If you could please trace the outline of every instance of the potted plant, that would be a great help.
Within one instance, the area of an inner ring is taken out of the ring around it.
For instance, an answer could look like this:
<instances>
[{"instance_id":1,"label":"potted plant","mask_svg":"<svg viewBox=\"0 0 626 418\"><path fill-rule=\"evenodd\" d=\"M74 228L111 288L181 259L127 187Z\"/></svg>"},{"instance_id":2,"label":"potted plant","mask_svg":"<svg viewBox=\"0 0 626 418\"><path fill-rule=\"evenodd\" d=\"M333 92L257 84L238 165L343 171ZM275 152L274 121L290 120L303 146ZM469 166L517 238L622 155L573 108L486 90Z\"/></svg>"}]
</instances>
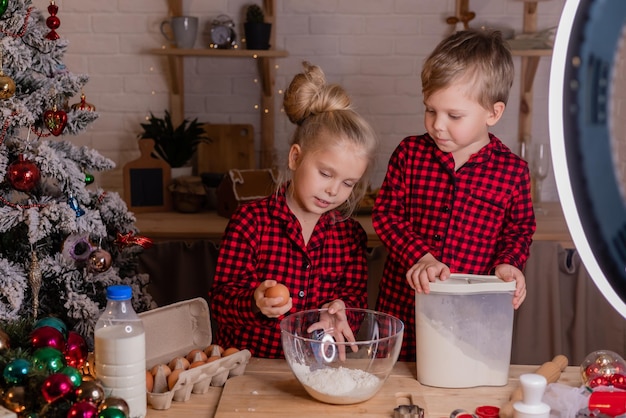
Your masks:
<instances>
[{"instance_id":1,"label":"potted plant","mask_svg":"<svg viewBox=\"0 0 626 418\"><path fill-rule=\"evenodd\" d=\"M182 123L176 127L173 125L170 113L166 109L164 118L158 118L151 113L148 122L140 124L144 130L139 136L140 139L145 138L153 139L155 143L154 150L155 156L164 160L173 168L177 168L189 166L199 143L202 142L210 142L210 138L207 135L201 124L195 119L190 122L186 118Z\"/></svg>"},{"instance_id":2,"label":"potted plant","mask_svg":"<svg viewBox=\"0 0 626 418\"><path fill-rule=\"evenodd\" d=\"M247 49L255 50L268 50L270 47L269 43L271 32L271 23L265 22L265 16L261 7L256 4L250 4L246 10L246 20L244 24L244 29L246 41Z\"/></svg>"}]
</instances>

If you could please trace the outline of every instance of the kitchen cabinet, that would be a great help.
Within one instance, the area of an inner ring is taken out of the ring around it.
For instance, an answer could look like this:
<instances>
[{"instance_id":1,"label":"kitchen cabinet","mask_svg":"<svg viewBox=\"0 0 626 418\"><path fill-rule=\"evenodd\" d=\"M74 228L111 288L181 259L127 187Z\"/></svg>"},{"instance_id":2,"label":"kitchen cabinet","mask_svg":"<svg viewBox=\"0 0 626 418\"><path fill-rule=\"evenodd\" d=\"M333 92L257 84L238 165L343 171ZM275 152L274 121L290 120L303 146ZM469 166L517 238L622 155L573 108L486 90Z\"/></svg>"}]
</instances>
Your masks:
<instances>
[{"instance_id":1,"label":"kitchen cabinet","mask_svg":"<svg viewBox=\"0 0 626 418\"><path fill-rule=\"evenodd\" d=\"M174 125L176 125L183 121L185 113L184 102L185 85L184 74L184 57L218 58L225 57L256 59L261 87L261 148L259 163L260 168L268 168L273 166L273 158L275 123L275 111L273 90L275 85L275 68L274 59L288 56L287 51L271 49L267 50L248 50L243 48L229 49L196 48L190 49L180 49L173 47L166 47L158 49L152 49L150 53L167 57L170 77L170 111ZM270 45L275 45L275 34L276 30L275 15L275 0L263 0L263 7L265 15L265 21L273 24ZM182 15L182 0L168 0L170 12L172 16Z\"/></svg>"}]
</instances>

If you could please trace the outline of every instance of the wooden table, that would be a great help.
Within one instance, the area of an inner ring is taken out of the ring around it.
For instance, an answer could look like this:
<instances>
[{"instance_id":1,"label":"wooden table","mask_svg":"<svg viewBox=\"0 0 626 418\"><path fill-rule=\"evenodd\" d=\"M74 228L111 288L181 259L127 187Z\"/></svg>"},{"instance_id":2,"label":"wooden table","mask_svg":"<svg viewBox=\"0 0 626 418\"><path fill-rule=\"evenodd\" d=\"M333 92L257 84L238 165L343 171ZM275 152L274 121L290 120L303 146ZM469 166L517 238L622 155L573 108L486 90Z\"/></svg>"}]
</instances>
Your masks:
<instances>
[{"instance_id":1,"label":"wooden table","mask_svg":"<svg viewBox=\"0 0 626 418\"><path fill-rule=\"evenodd\" d=\"M398 362L385 385L377 395L364 403L346 406L336 406L324 404L314 400L307 395L296 380L284 360L275 360L252 358L246 368L244 375L230 378L223 388L211 387L206 394L192 394L188 402L173 402L170 409L161 411L148 408L147 418L176 418L180 417L201 418L218 418L253 417L259 418L294 417L303 418L325 416L330 418L357 415L368 417L392 416L394 408L400 404L406 404L407 399L425 409L429 418L448 417L453 410L459 409L474 411L477 406L484 405L502 406L507 402L511 393L518 385L519 376L524 373L533 373L539 366L511 365L509 384L501 387L482 387L462 389L446 389L423 386L416 380L415 362ZM575 387L581 385L579 368L570 366L562 374L559 382ZM394 405L388 398L389 393L393 394L398 402ZM388 415L380 415L381 408L388 411ZM238 392L232 392L231 387L243 388Z\"/></svg>"},{"instance_id":2,"label":"wooden table","mask_svg":"<svg viewBox=\"0 0 626 418\"><path fill-rule=\"evenodd\" d=\"M146 236L156 241L173 240L191 240L204 239L219 241L228 222L228 219L220 216L215 212L202 212L189 214L176 212L155 212L151 213L136 213L136 226L139 230L141 235ZM566 248L575 248L568 230L561 206L559 202L543 202L542 204L547 213L538 212L536 215L537 229L533 239L539 241L554 241L559 242ZM368 246L373 248L382 244L373 228L370 215L361 215L355 217L363 226L368 236Z\"/></svg>"}]
</instances>

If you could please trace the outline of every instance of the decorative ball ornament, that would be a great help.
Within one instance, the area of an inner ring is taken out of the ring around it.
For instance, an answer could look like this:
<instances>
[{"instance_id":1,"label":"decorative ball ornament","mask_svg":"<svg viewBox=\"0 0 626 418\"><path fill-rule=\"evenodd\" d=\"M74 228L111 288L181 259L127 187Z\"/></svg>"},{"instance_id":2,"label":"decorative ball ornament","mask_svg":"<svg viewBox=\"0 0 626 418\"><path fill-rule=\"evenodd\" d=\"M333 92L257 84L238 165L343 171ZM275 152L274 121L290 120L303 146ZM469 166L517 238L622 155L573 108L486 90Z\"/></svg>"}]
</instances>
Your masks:
<instances>
[{"instance_id":1,"label":"decorative ball ornament","mask_svg":"<svg viewBox=\"0 0 626 418\"><path fill-rule=\"evenodd\" d=\"M16 90L16 86L14 80L10 77L4 74L4 73L0 68L0 99L8 99L14 96Z\"/></svg>"},{"instance_id":2,"label":"decorative ball ornament","mask_svg":"<svg viewBox=\"0 0 626 418\"><path fill-rule=\"evenodd\" d=\"M60 19L56 15L58 11L58 6L56 6L54 0L51 0L49 5L47 9L50 15L46 20L46 26L52 30L47 34L45 38L49 40L55 40L59 39L59 35L55 32L60 26Z\"/></svg>"},{"instance_id":3,"label":"decorative ball ornament","mask_svg":"<svg viewBox=\"0 0 626 418\"><path fill-rule=\"evenodd\" d=\"M98 414L97 406L90 402L86 401L80 401L73 404L68 411L67 418L96 418Z\"/></svg>"},{"instance_id":4,"label":"decorative ball ornament","mask_svg":"<svg viewBox=\"0 0 626 418\"><path fill-rule=\"evenodd\" d=\"M70 377L62 373L53 373L45 379L41 388L42 394L47 402L51 403L69 394L73 391L74 387Z\"/></svg>"},{"instance_id":5,"label":"decorative ball ornament","mask_svg":"<svg viewBox=\"0 0 626 418\"><path fill-rule=\"evenodd\" d=\"M52 109L45 111L43 115L44 123L48 130L55 136L61 135L67 123L67 114L65 111L57 109L56 103Z\"/></svg>"},{"instance_id":6,"label":"decorative ball ornament","mask_svg":"<svg viewBox=\"0 0 626 418\"><path fill-rule=\"evenodd\" d=\"M23 386L12 386L5 390L2 396L3 405L10 410L19 414L25 411L26 408L27 394L26 388Z\"/></svg>"},{"instance_id":7,"label":"decorative ball ornament","mask_svg":"<svg viewBox=\"0 0 626 418\"><path fill-rule=\"evenodd\" d=\"M2 16L4 14L8 7L9 1L7 0L0 0L0 16Z\"/></svg>"},{"instance_id":8,"label":"decorative ball ornament","mask_svg":"<svg viewBox=\"0 0 626 418\"><path fill-rule=\"evenodd\" d=\"M0 329L0 354L5 352L6 351L10 348L10 338L7 333Z\"/></svg>"},{"instance_id":9,"label":"decorative ball ornament","mask_svg":"<svg viewBox=\"0 0 626 418\"><path fill-rule=\"evenodd\" d=\"M3 371L3 376L5 381L10 385L20 385L24 383L31 368L31 363L27 360L22 358L18 358L8 363L5 367Z\"/></svg>"},{"instance_id":10,"label":"decorative ball ornament","mask_svg":"<svg viewBox=\"0 0 626 418\"><path fill-rule=\"evenodd\" d=\"M67 364L78 369L83 367L88 357L88 348L87 344L85 340L81 335L74 331L70 331L67 338L66 349L64 354L65 358Z\"/></svg>"},{"instance_id":11,"label":"decorative ball ornament","mask_svg":"<svg viewBox=\"0 0 626 418\"><path fill-rule=\"evenodd\" d=\"M68 365L61 369L60 372L68 376L72 382L74 386L74 388L79 387L82 382L82 375L80 371L76 368Z\"/></svg>"},{"instance_id":12,"label":"decorative ball ornament","mask_svg":"<svg viewBox=\"0 0 626 418\"><path fill-rule=\"evenodd\" d=\"M43 347L36 350L33 354L33 365L37 370L46 371L50 373L54 373L58 372L66 366L65 358L62 352L52 347Z\"/></svg>"},{"instance_id":13,"label":"decorative ball ornament","mask_svg":"<svg viewBox=\"0 0 626 418\"><path fill-rule=\"evenodd\" d=\"M85 178L84 180L86 185L88 185L92 184L95 180L95 178L93 174L89 173L85 173Z\"/></svg>"},{"instance_id":14,"label":"decorative ball ornament","mask_svg":"<svg viewBox=\"0 0 626 418\"><path fill-rule=\"evenodd\" d=\"M63 352L66 350L66 343L64 335L56 328L49 326L43 326L32 330L30 337L31 346L36 349L46 347L51 347Z\"/></svg>"},{"instance_id":15,"label":"decorative ball ornament","mask_svg":"<svg viewBox=\"0 0 626 418\"><path fill-rule=\"evenodd\" d=\"M62 255L67 261L74 262L85 262L89 257L94 248L94 247L91 243L87 234L71 234L64 241L62 249ZM77 210L73 207L74 210Z\"/></svg>"},{"instance_id":16,"label":"decorative ball ornament","mask_svg":"<svg viewBox=\"0 0 626 418\"><path fill-rule=\"evenodd\" d=\"M101 418L121 418L130 417L130 411L128 403L123 399L118 397L110 396L103 401L100 405L98 409L99 414L98 417Z\"/></svg>"},{"instance_id":17,"label":"decorative ball ornament","mask_svg":"<svg viewBox=\"0 0 626 418\"><path fill-rule=\"evenodd\" d=\"M98 248L91 253L87 262L88 269L94 273L102 273L108 270L111 266L112 262L112 258L110 253L100 248Z\"/></svg>"},{"instance_id":18,"label":"decorative ball ornament","mask_svg":"<svg viewBox=\"0 0 626 418\"><path fill-rule=\"evenodd\" d=\"M105 397L105 392L103 386L99 382L95 381L86 381L84 380L79 387L75 389L74 393L76 397L77 401L87 401L97 405L104 401Z\"/></svg>"},{"instance_id":19,"label":"decorative ball ornament","mask_svg":"<svg viewBox=\"0 0 626 418\"><path fill-rule=\"evenodd\" d=\"M68 335L68 327L63 321L56 317L48 316L50 317L41 318L35 322L34 329L46 326L49 326L54 328L61 332L66 339Z\"/></svg>"},{"instance_id":20,"label":"decorative ball ornament","mask_svg":"<svg viewBox=\"0 0 626 418\"><path fill-rule=\"evenodd\" d=\"M12 162L7 169L7 174L10 184L17 190L25 192L31 191L38 183L40 179L40 171L36 164L26 159L23 154L20 154L17 161Z\"/></svg>"},{"instance_id":21,"label":"decorative ball ornament","mask_svg":"<svg viewBox=\"0 0 626 418\"><path fill-rule=\"evenodd\" d=\"M590 388L594 388L600 386L618 386L624 384L626 373L626 363L620 355L612 351L606 350L600 350L590 353L581 364L580 368L582 380L585 385Z\"/></svg>"},{"instance_id":22,"label":"decorative ball ornament","mask_svg":"<svg viewBox=\"0 0 626 418\"><path fill-rule=\"evenodd\" d=\"M76 103L70 106L72 110L88 111L92 111L92 112L96 110L96 107L92 104L86 102L86 97L84 93L81 93L81 99L79 103Z\"/></svg>"}]
</instances>

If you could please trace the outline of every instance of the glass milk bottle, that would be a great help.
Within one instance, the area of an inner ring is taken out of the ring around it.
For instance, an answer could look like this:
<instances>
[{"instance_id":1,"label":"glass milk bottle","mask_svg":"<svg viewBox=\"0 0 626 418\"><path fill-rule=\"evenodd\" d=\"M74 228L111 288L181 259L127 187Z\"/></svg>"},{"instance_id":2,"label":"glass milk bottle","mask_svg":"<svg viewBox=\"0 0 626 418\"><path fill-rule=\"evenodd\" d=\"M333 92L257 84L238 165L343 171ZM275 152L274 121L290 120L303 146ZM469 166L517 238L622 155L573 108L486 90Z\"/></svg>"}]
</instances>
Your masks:
<instances>
[{"instance_id":1,"label":"glass milk bottle","mask_svg":"<svg viewBox=\"0 0 626 418\"><path fill-rule=\"evenodd\" d=\"M107 287L107 305L96 324L94 333L95 339L95 363L96 375L103 385L107 397L112 396L121 398L128 402L130 413L128 418L145 417L147 406L146 386L145 339L145 333L142 321L134 310L131 303L132 289L126 285L116 285Z\"/></svg>"}]
</instances>

